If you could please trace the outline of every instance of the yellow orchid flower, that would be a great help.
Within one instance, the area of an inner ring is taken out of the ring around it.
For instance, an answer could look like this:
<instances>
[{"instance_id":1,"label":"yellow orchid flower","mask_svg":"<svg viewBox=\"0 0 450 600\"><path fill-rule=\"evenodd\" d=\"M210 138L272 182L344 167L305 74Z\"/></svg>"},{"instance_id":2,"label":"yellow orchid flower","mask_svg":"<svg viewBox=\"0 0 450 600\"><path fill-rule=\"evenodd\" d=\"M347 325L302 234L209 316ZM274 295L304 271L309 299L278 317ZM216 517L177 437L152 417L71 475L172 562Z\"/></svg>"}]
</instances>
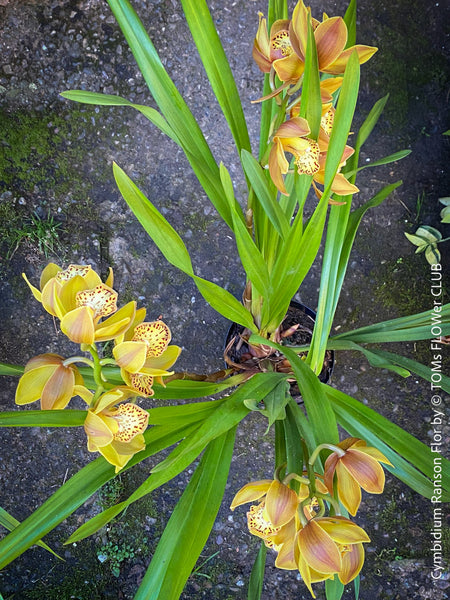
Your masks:
<instances>
[{"instance_id":1,"label":"yellow orchid flower","mask_svg":"<svg viewBox=\"0 0 450 600\"><path fill-rule=\"evenodd\" d=\"M163 321L141 322L134 327L131 339L125 339L117 344L112 351L117 364L121 367L121 374L126 384L136 390L142 395L149 396L153 395L152 385L154 376L160 383L164 382L162 378L171 375L174 371L167 371L176 361L181 351L180 347L174 345L168 346L172 336L169 328Z\"/></svg>"},{"instance_id":2,"label":"yellow orchid flower","mask_svg":"<svg viewBox=\"0 0 450 600\"><path fill-rule=\"evenodd\" d=\"M263 539L265 545L277 552L276 567L283 569L296 569L297 565L293 559L293 552L296 536L298 518L297 511L299 504L299 499L296 493L286 485L276 479L272 480L267 479L248 483L237 492L230 507L231 511L243 504L260 500L258 504L252 505L247 513L247 523L250 533Z\"/></svg>"},{"instance_id":3,"label":"yellow orchid flower","mask_svg":"<svg viewBox=\"0 0 450 600\"><path fill-rule=\"evenodd\" d=\"M327 457L324 468L324 481L328 489L332 494L334 473L337 477L337 487L339 499L351 515L355 516L361 501L361 488L370 493L379 494L383 492L385 481L384 471L380 463L392 464L378 449L371 447L367 447L366 442L357 438L347 438L338 444L335 451Z\"/></svg>"},{"instance_id":4,"label":"yellow orchid flower","mask_svg":"<svg viewBox=\"0 0 450 600\"><path fill-rule=\"evenodd\" d=\"M348 61L353 52L357 52L360 64L367 62L377 50L377 48L363 45L356 45L345 49L348 37L347 25L342 17L329 17L325 14L322 23L312 18L312 23L317 50L319 71L331 74L343 74ZM310 15L310 9L305 6L303 0L299 0L293 11L289 32L290 43L298 59L304 64L308 37L308 22Z\"/></svg>"},{"instance_id":5,"label":"yellow orchid flower","mask_svg":"<svg viewBox=\"0 0 450 600\"><path fill-rule=\"evenodd\" d=\"M283 177L289 170L289 162L284 154L289 153L294 156L294 162L298 173L313 176L313 183L324 184L325 166L330 137L321 127L318 141L309 138L310 130L307 120L301 117L293 117L281 125L273 136L273 144L269 156L269 170L272 180L280 192L287 195ZM331 186L332 192L341 195L355 193L360 190L348 181L338 170ZM354 151L350 146L345 146L339 167L341 168ZM321 194L315 185L316 193Z\"/></svg>"},{"instance_id":6,"label":"yellow orchid flower","mask_svg":"<svg viewBox=\"0 0 450 600\"><path fill-rule=\"evenodd\" d=\"M40 280L40 290L31 285L26 276L23 275L34 296L43 306L46 311L60 319L61 323L61 329L73 342L89 344L111 340L124 333L130 326L134 318L137 303L131 302L117 311L117 293L112 289L113 279L113 273L111 268L105 284L100 277L89 265L71 265L63 271L58 265L51 263L43 270Z\"/></svg>"},{"instance_id":7,"label":"yellow orchid flower","mask_svg":"<svg viewBox=\"0 0 450 600\"><path fill-rule=\"evenodd\" d=\"M238 491L234 498L230 507L233 510L240 505L257 500L264 501L263 512L264 519L268 522L275 528L280 528L294 518L299 502L297 494L289 487L276 479L271 480L262 480L248 483Z\"/></svg>"},{"instance_id":8,"label":"yellow orchid flower","mask_svg":"<svg viewBox=\"0 0 450 600\"><path fill-rule=\"evenodd\" d=\"M72 398L78 394L74 386L83 386L83 379L77 368L72 364L65 366L63 357L56 354L47 353L32 358L26 365L23 374L20 379L16 390L15 401L19 406L41 400L41 410L64 409Z\"/></svg>"},{"instance_id":9,"label":"yellow orchid flower","mask_svg":"<svg viewBox=\"0 0 450 600\"><path fill-rule=\"evenodd\" d=\"M102 283L100 276L92 269L90 265L69 265L65 270L53 263L49 263L42 271L40 279L40 289L38 289L30 283L25 274L23 276L34 296L43 305L44 309L52 315L59 317L75 307L74 297L79 290L91 289ZM111 268L106 283L111 288L113 283L113 276Z\"/></svg>"},{"instance_id":10,"label":"yellow orchid flower","mask_svg":"<svg viewBox=\"0 0 450 600\"><path fill-rule=\"evenodd\" d=\"M362 549L362 543L369 542L369 538L364 530L345 517L335 516L331 517L317 517L308 521L297 533L298 555L298 568L303 580L315 599L311 584L332 577L336 574L347 583L356 577L362 567L364 560L364 553Z\"/></svg>"},{"instance_id":11,"label":"yellow orchid flower","mask_svg":"<svg viewBox=\"0 0 450 600\"><path fill-rule=\"evenodd\" d=\"M145 442L143 434L147 427L149 415L147 411L133 403L125 402L130 396L137 395L135 391L125 387L117 387L102 394L93 407L89 408L84 426L88 439L88 451L93 452L99 452L111 464L115 466L116 473L120 471L136 453L145 449ZM92 403L93 395L87 389L79 393L88 404Z\"/></svg>"},{"instance_id":12,"label":"yellow orchid flower","mask_svg":"<svg viewBox=\"0 0 450 600\"><path fill-rule=\"evenodd\" d=\"M302 76L304 69L304 64L299 60L292 47L289 36L289 20L278 20L273 23L269 35L267 29L266 19L259 12L259 24L252 51L253 58L262 72L268 73L273 68L282 82L295 82Z\"/></svg>"}]
</instances>

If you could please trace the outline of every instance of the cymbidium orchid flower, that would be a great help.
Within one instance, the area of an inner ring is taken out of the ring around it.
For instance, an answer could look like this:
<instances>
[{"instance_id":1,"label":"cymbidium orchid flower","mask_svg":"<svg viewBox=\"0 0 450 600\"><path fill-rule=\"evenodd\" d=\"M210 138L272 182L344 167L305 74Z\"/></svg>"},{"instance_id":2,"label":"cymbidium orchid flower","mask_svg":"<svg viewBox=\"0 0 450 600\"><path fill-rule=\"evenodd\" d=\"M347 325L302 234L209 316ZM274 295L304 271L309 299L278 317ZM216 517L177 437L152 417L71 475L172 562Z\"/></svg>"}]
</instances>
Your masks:
<instances>
[{"instance_id":1,"label":"cymbidium orchid flower","mask_svg":"<svg viewBox=\"0 0 450 600\"><path fill-rule=\"evenodd\" d=\"M317 50L319 71L331 74L343 74L348 61L353 52L357 52L360 65L367 62L377 50L377 48L363 45L357 45L346 48L348 33L346 24L342 17L333 17L329 18L325 13L322 22L312 18L312 24ZM299 0L293 12L289 30L289 37L291 45L300 62L304 63L305 59L308 36L308 22L310 15L310 9L305 6L303 0Z\"/></svg>"},{"instance_id":2,"label":"cymbidium orchid flower","mask_svg":"<svg viewBox=\"0 0 450 600\"><path fill-rule=\"evenodd\" d=\"M259 480L246 484L235 496L230 507L233 511L237 506L250 502L260 501L257 505L252 505L247 513L247 523L250 533L263 539L265 545L277 552L277 558L275 563L278 568L290 570L297 568L294 558L294 548L298 523L298 510L300 499L294 490L278 480Z\"/></svg>"},{"instance_id":3,"label":"cymbidium orchid flower","mask_svg":"<svg viewBox=\"0 0 450 600\"><path fill-rule=\"evenodd\" d=\"M145 447L145 442L143 434L147 427L149 415L147 411L132 402L123 402L137 393L133 390L125 387L117 387L102 394L88 410L84 426L88 439L88 451L101 453L108 462L115 466L116 473L122 469L136 453L142 451ZM90 406L94 396L86 390L80 394Z\"/></svg>"},{"instance_id":4,"label":"cymbidium orchid flower","mask_svg":"<svg viewBox=\"0 0 450 600\"><path fill-rule=\"evenodd\" d=\"M249 502L253 502L257 500L264 501L263 512L264 518L275 528L280 528L294 518L299 502L296 492L286 485L276 479L270 480L266 479L248 483L238 491L234 498L230 507L232 511L238 506Z\"/></svg>"},{"instance_id":5,"label":"cymbidium orchid flower","mask_svg":"<svg viewBox=\"0 0 450 600\"><path fill-rule=\"evenodd\" d=\"M147 396L153 395L153 378L157 378L159 383L163 382L163 378L174 373L167 370L175 363L181 351L179 347L174 345L168 346L172 336L169 328L162 320L150 322L141 322L134 327L132 337L118 343L112 351L117 364L121 367L121 374L126 384L136 390L141 394Z\"/></svg>"},{"instance_id":6,"label":"cymbidium orchid flower","mask_svg":"<svg viewBox=\"0 0 450 600\"><path fill-rule=\"evenodd\" d=\"M133 320L136 309L136 303L132 301L117 311L117 293L112 289L113 275L111 268L106 282L102 283L100 276L88 265L71 265L63 271L58 265L51 263L43 270L40 281L40 290L30 284L25 275L23 275L34 296L43 306L46 311L60 319L61 323L61 329L72 342L90 344L111 340L124 333Z\"/></svg>"},{"instance_id":7,"label":"cymbidium orchid flower","mask_svg":"<svg viewBox=\"0 0 450 600\"><path fill-rule=\"evenodd\" d=\"M24 373L20 379L16 390L15 401L19 406L41 400L41 410L64 409L72 397L79 395L75 386L83 386L82 376L73 364L65 365L64 358L56 354L47 353L33 357L25 366Z\"/></svg>"},{"instance_id":8,"label":"cymbidium orchid flower","mask_svg":"<svg viewBox=\"0 0 450 600\"><path fill-rule=\"evenodd\" d=\"M298 567L303 580L315 599L311 584L315 582L327 579L337 574L342 583L347 583L353 580L361 570L364 560L364 554L362 543L371 541L365 531L348 519L340 516L331 517L317 517L308 521L297 533Z\"/></svg>"},{"instance_id":9,"label":"cymbidium orchid flower","mask_svg":"<svg viewBox=\"0 0 450 600\"><path fill-rule=\"evenodd\" d=\"M294 155L294 162L298 173L313 176L313 182L324 184L325 167L329 142L329 137L321 127L319 137L317 141L309 137L310 129L307 120L301 117L293 117L281 125L273 136L273 144L269 156L269 170L272 180L280 192L287 195L283 177L289 170L289 162L286 157L286 152ZM333 180L331 187L332 192L341 195L351 194L359 191L357 187L350 183L339 170L354 151L350 146L345 146L338 170Z\"/></svg>"},{"instance_id":10,"label":"cymbidium orchid flower","mask_svg":"<svg viewBox=\"0 0 450 600\"><path fill-rule=\"evenodd\" d=\"M370 493L379 494L383 492L385 481L384 471L380 463L392 464L379 450L373 447L368 447L364 441L356 438L347 438L338 444L335 450L327 458L324 468L324 481L331 494L333 487L333 481L335 473L337 478L337 488L339 499L351 515L355 516L361 501L361 488Z\"/></svg>"},{"instance_id":11,"label":"cymbidium orchid flower","mask_svg":"<svg viewBox=\"0 0 450 600\"><path fill-rule=\"evenodd\" d=\"M270 34L268 34L266 20L260 12L259 14L259 25L253 46L252 54L255 61L262 72L269 73L273 67L280 80L284 82L295 82L302 76L304 69L304 64L299 60L292 47L289 36L289 20L276 20L271 27Z\"/></svg>"}]
</instances>

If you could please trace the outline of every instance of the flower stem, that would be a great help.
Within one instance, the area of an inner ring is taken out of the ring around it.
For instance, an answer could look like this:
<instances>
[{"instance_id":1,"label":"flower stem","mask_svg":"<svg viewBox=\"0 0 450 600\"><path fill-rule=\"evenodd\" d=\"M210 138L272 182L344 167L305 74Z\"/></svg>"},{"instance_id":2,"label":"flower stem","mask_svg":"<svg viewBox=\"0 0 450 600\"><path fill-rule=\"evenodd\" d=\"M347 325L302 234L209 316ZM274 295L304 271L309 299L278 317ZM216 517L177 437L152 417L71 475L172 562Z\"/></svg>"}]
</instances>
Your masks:
<instances>
[{"instance_id":1,"label":"flower stem","mask_svg":"<svg viewBox=\"0 0 450 600\"><path fill-rule=\"evenodd\" d=\"M323 449L328 449L335 453L340 457L344 456L345 455L345 451L337 446L336 445L324 443L325 444L320 444L314 451L310 457L309 460L309 464L312 466L317 459L320 453Z\"/></svg>"}]
</instances>

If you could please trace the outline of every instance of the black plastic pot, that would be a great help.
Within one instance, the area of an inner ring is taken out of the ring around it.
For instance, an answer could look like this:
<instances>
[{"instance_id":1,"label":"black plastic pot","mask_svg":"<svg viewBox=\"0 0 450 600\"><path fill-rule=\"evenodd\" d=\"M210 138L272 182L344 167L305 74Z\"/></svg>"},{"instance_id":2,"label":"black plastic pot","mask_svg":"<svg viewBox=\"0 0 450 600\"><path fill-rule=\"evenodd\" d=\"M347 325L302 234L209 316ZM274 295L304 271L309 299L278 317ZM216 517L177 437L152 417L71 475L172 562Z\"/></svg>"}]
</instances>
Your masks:
<instances>
[{"instance_id":1,"label":"black plastic pot","mask_svg":"<svg viewBox=\"0 0 450 600\"><path fill-rule=\"evenodd\" d=\"M283 343L287 345L297 346L309 344L311 340L316 317L316 313L310 308L294 300L291 300L290 306L281 327L281 331L285 331L297 324L300 326L290 335L283 339ZM240 335L244 331L244 327L238 324L234 323L229 328L226 339L225 348L229 348L227 355L236 369L242 363L242 370L248 370L254 362L256 367L256 361L249 360L249 345L241 339ZM335 356L333 351L327 351L323 368L319 376L321 382L328 383L331 377L335 362ZM300 393L296 382L291 383L291 395L299 400Z\"/></svg>"}]
</instances>

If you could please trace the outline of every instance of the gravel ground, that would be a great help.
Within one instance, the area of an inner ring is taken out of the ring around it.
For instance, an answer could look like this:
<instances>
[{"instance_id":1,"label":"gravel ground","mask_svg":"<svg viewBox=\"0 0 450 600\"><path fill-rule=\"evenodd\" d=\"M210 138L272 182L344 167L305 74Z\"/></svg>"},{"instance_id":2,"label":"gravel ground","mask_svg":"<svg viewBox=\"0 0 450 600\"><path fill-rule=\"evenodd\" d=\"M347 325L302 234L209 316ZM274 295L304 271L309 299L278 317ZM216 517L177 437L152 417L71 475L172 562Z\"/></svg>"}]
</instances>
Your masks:
<instances>
[{"instance_id":1,"label":"gravel ground","mask_svg":"<svg viewBox=\"0 0 450 600\"><path fill-rule=\"evenodd\" d=\"M190 280L168 265L138 225L116 190L111 171L112 160L121 165L163 212L185 240L198 274L221 284L238 297L243 289L243 274L237 262L233 242L201 190L184 157L141 116L129 109L84 107L64 100L58 93L68 89L83 89L121 95L135 102L153 105L149 93L106 3L96 0L0 0L0 124L3 155L0 182L3 242L0 260L0 361L22 364L37 353L73 351L61 341L48 317L32 299L20 275L24 270L34 282L49 259L62 264L87 262L103 273L111 263L122 302L137 297L152 318L162 315L171 328L174 342L183 347L178 369L205 372L222 368L222 348L229 324L208 307ZM440 228L438 198L449 195L447 168L449 157L448 129L449 103L448 8L441 3L359 0L359 41L381 48L363 71L357 125L377 99L390 92L390 103L361 158L368 163L402 148L411 148L412 154L400 163L361 173L357 203L369 198L382 186L402 178L405 184L364 220L356 242L336 321L338 327L349 328L430 308L429 270L423 256L417 255L403 234L423 223ZM78 526L109 503L124 499L146 478L153 463L146 461L78 510L73 517L48 536L47 542L66 560L61 563L40 548L31 549L0 573L0 592L5 599L24 600L46 598L92 600L133 598L163 527L193 470L188 471L132 508L112 526L75 546L62 546L62 542ZM431 577L432 506L389 475L383 496L365 496L359 520L371 537L361 583L360 599L443 600L450 596L448 571L436 582ZM224 501L200 563L209 560L190 578L182 599L228 600L246 598L246 583L258 545L245 529L245 510L228 511L232 495L248 480L271 476L273 460L272 437L264 434L266 424L252 414L240 428ZM22 521L60 485L90 460L82 430L5 429L1 431L0 505ZM244 195L244 184L227 126L214 101L176 0L134 0L133 4L144 22L166 67L195 114L218 161L223 160L231 174L238 194ZM332 384L375 408L429 444L432 432L428 387L412 377L404 381L383 371L375 371L360 357L350 354L338 355ZM259 111L250 101L258 96L262 77L250 58L258 11L267 9L261 0L216 1L208 3L236 78L254 146L257 142ZM47 258L34 239L26 238L15 248L14 229L35 214L44 219L50 216L59 224L59 242ZM297 574L276 570L269 556L263 599L307 599L309 595ZM320 268L313 267L298 299L313 307L316 303ZM4 377L0 397L1 410L14 410L15 379ZM347 5L340 0L313 3L314 13L343 14ZM431 359L426 343L399 349L426 362ZM353 598L351 585L343 598ZM319 583L316 597L325 597Z\"/></svg>"}]
</instances>

